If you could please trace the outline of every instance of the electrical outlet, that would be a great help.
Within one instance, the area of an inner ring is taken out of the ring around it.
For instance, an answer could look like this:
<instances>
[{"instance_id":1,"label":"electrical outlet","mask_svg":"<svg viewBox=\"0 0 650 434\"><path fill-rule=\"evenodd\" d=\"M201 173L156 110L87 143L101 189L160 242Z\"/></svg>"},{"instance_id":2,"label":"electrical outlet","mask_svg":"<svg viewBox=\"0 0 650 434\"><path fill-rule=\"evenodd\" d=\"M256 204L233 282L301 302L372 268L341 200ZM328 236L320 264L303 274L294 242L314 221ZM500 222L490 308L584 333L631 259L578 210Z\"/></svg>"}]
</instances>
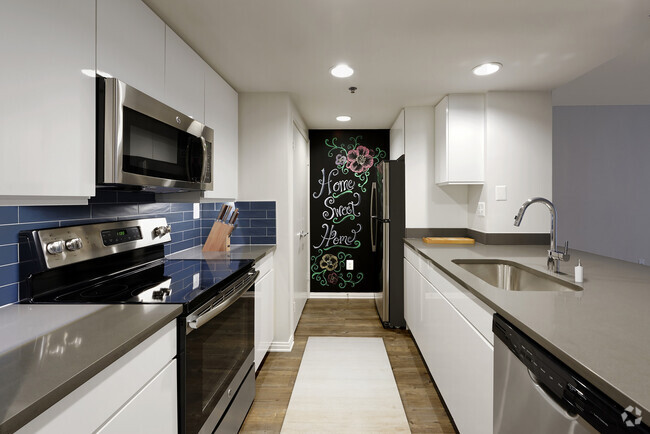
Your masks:
<instances>
[{"instance_id":1,"label":"electrical outlet","mask_svg":"<svg viewBox=\"0 0 650 434\"><path fill-rule=\"evenodd\" d=\"M197 289L199 287L200 283L200 273L195 273L193 276L193 289Z\"/></svg>"},{"instance_id":2,"label":"electrical outlet","mask_svg":"<svg viewBox=\"0 0 650 434\"><path fill-rule=\"evenodd\" d=\"M353 270L354 270L354 260L350 259L346 260L346 270L350 271Z\"/></svg>"},{"instance_id":3,"label":"electrical outlet","mask_svg":"<svg viewBox=\"0 0 650 434\"><path fill-rule=\"evenodd\" d=\"M485 202L478 202L478 204L476 212L477 216L485 217L486 212L485 209Z\"/></svg>"},{"instance_id":4,"label":"electrical outlet","mask_svg":"<svg viewBox=\"0 0 650 434\"><path fill-rule=\"evenodd\" d=\"M200 217L200 203L194 203L193 206L193 219L199 219Z\"/></svg>"}]
</instances>

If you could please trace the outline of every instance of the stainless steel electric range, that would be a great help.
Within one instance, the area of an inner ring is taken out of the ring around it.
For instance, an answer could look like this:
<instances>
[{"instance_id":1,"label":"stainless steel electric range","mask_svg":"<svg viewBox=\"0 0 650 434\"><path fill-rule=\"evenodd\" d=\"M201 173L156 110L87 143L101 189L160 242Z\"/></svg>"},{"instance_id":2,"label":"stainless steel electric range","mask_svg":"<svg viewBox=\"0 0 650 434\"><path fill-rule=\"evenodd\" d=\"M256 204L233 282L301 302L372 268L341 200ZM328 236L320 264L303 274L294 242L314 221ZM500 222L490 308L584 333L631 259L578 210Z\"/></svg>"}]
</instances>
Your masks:
<instances>
[{"instance_id":1,"label":"stainless steel electric range","mask_svg":"<svg viewBox=\"0 0 650 434\"><path fill-rule=\"evenodd\" d=\"M99 304L122 303L168 303L183 304L183 313L178 322L178 375L179 433L237 432L254 399L254 282L257 275L252 260L173 260L164 258L164 243L171 241L170 229L164 217L25 231L19 235L21 287L20 294L22 303L95 303Z\"/></svg>"}]
</instances>

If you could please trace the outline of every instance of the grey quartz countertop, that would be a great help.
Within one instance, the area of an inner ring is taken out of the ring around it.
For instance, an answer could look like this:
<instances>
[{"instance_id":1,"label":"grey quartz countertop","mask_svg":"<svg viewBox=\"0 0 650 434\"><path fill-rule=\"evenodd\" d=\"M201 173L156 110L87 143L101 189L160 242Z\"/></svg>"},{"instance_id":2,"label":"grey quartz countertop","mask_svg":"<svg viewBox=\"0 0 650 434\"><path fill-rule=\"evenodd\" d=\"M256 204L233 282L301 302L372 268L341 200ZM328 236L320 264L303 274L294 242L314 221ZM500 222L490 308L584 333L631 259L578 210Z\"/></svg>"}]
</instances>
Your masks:
<instances>
[{"instance_id":1,"label":"grey quartz countertop","mask_svg":"<svg viewBox=\"0 0 650 434\"><path fill-rule=\"evenodd\" d=\"M178 316L183 311L180 305L121 305L10 305L0 308L0 333L2 337L0 344L0 433L13 432L37 416Z\"/></svg>"},{"instance_id":2,"label":"grey quartz countertop","mask_svg":"<svg viewBox=\"0 0 650 434\"><path fill-rule=\"evenodd\" d=\"M453 259L505 259L520 263L545 273L549 273L546 269L547 246L488 245L427 245L420 239L408 238L404 242L415 249L448 275L601 390L624 407L631 405L638 407L646 414L650 413L650 267L635 264L575 250L570 251L571 261L561 263L562 278L570 282L574 281L574 269L579 258L584 268L583 290L577 292L505 291L490 285L452 262Z\"/></svg>"},{"instance_id":3,"label":"grey quartz countertop","mask_svg":"<svg viewBox=\"0 0 650 434\"><path fill-rule=\"evenodd\" d=\"M202 252L202 246L197 246L168 256L168 259L183 260L203 260L240 259L251 259L257 262L267 255L275 250L276 245L232 245L230 252Z\"/></svg>"}]
</instances>

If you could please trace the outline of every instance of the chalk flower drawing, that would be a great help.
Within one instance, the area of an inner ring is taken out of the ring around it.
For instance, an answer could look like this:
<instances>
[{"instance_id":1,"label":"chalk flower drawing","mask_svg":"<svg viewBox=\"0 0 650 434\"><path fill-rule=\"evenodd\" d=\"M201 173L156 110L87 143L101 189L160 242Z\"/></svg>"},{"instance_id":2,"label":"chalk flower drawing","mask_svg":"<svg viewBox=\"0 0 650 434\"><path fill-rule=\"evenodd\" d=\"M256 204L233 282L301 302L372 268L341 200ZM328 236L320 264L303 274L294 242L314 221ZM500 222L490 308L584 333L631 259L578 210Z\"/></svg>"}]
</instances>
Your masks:
<instances>
[{"instance_id":1,"label":"chalk flower drawing","mask_svg":"<svg viewBox=\"0 0 650 434\"><path fill-rule=\"evenodd\" d=\"M344 165L347 163L347 155L342 154L338 154L335 159L335 163L337 166Z\"/></svg>"},{"instance_id":2,"label":"chalk flower drawing","mask_svg":"<svg viewBox=\"0 0 650 434\"><path fill-rule=\"evenodd\" d=\"M348 163L347 167L351 170L356 173L360 173L364 172L373 166L374 162L373 155L374 157L374 152L364 146L360 145L355 149L348 151L347 157Z\"/></svg>"},{"instance_id":3,"label":"chalk flower drawing","mask_svg":"<svg viewBox=\"0 0 650 434\"><path fill-rule=\"evenodd\" d=\"M332 271L327 275L327 279L328 283L332 285L336 285L339 279L338 275L336 272Z\"/></svg>"},{"instance_id":4,"label":"chalk flower drawing","mask_svg":"<svg viewBox=\"0 0 650 434\"><path fill-rule=\"evenodd\" d=\"M320 261L320 267L329 271L334 271L337 267L338 263L338 259L335 255L331 254L324 254Z\"/></svg>"}]
</instances>

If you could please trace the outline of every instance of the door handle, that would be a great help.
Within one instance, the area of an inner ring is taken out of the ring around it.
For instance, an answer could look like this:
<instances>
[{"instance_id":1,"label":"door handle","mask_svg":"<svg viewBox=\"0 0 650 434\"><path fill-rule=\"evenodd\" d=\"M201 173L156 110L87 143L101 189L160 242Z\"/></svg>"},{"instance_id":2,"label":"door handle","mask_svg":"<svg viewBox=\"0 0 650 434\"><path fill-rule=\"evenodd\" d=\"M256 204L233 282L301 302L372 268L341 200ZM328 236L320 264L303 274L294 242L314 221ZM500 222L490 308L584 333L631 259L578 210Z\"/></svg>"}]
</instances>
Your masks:
<instances>
[{"instance_id":1,"label":"door handle","mask_svg":"<svg viewBox=\"0 0 650 434\"><path fill-rule=\"evenodd\" d=\"M371 191L371 216L370 223L371 247L371 251L376 253L377 243L376 237L377 227L377 186L376 182L373 181Z\"/></svg>"}]
</instances>

